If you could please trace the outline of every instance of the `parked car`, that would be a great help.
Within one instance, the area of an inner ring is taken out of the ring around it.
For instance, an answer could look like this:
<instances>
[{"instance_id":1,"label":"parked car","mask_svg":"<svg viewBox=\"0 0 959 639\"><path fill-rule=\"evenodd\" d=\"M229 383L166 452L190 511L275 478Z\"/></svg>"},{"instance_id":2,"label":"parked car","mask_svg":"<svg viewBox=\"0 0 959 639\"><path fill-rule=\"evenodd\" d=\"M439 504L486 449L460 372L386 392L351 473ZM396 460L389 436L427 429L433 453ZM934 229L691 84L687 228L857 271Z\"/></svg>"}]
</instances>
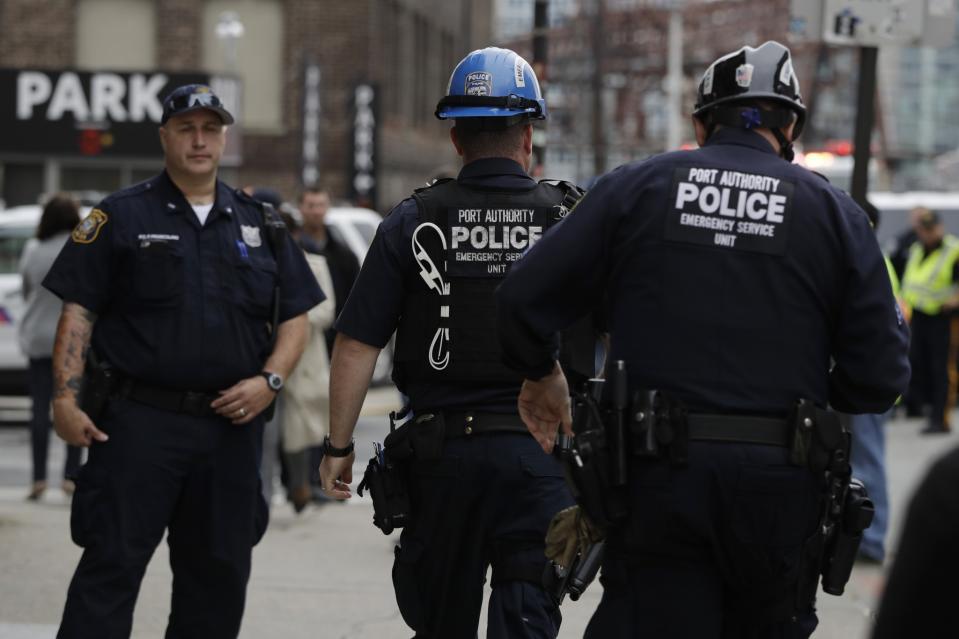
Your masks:
<instances>
[{"instance_id":1,"label":"parked car","mask_svg":"<svg viewBox=\"0 0 959 639\"><path fill-rule=\"evenodd\" d=\"M21 352L18 341L17 328L24 312L24 301L22 295L22 283L18 270L20 257L27 244L32 241L43 209L38 205L23 205L0 211L0 395L27 395L27 361ZM327 220L334 232L348 244L362 263L381 217L369 209L346 207L334 207L329 211ZM392 349L384 349L374 372L374 383L389 383L392 366ZM81 210L81 216L85 216L92 207L84 206Z\"/></svg>"},{"instance_id":2,"label":"parked car","mask_svg":"<svg viewBox=\"0 0 959 639\"><path fill-rule=\"evenodd\" d=\"M332 232L352 249L362 264L382 217L377 213L369 209L354 207L335 206L330 208L325 219ZM372 384L378 386L392 383L391 377L393 361L393 351L394 343L393 338L379 354L373 373Z\"/></svg>"}]
</instances>

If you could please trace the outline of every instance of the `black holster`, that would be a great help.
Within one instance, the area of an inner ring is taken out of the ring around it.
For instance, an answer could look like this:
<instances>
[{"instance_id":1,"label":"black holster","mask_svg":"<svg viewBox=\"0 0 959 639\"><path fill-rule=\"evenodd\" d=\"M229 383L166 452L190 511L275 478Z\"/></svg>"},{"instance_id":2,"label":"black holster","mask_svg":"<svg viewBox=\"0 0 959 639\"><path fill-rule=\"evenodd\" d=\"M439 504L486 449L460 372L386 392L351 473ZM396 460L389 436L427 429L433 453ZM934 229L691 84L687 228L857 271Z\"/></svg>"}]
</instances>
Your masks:
<instances>
[{"instance_id":1,"label":"black holster","mask_svg":"<svg viewBox=\"0 0 959 639\"><path fill-rule=\"evenodd\" d=\"M799 400L793 414L790 459L794 465L806 467L822 480L820 519L816 533L805 543L803 563L806 567L799 588L800 605L810 603L815 596L816 582L820 576L823 589L828 594L841 595L850 576L862 538L862 532L871 525L874 513L874 507L863 484L853 477L849 459L850 445L850 434L841 422L838 413L820 408L805 400Z\"/></svg>"},{"instance_id":2,"label":"black holster","mask_svg":"<svg viewBox=\"0 0 959 639\"><path fill-rule=\"evenodd\" d=\"M374 525L387 535L407 524L411 515L411 504L409 490L410 465L414 456L412 438L412 420L398 427L395 426L396 414L390 413L390 433L386 438L382 447L374 442L374 455L369 461L363 479L358 487L358 494L362 496L364 490L368 489L374 506Z\"/></svg>"},{"instance_id":3,"label":"black holster","mask_svg":"<svg viewBox=\"0 0 959 639\"><path fill-rule=\"evenodd\" d=\"M601 528L606 528L625 519L628 514L625 474L625 440L622 420L603 398L606 381L598 379L589 380L583 391L574 395L572 399L574 436L572 442L562 443L554 449L563 462L568 483L576 500L593 523Z\"/></svg>"},{"instance_id":4,"label":"black holster","mask_svg":"<svg viewBox=\"0 0 959 639\"><path fill-rule=\"evenodd\" d=\"M98 359L92 347L88 353L85 363L84 373L78 399L78 407L95 423L102 417L110 397L116 390L118 378L115 371L108 361Z\"/></svg>"}]
</instances>

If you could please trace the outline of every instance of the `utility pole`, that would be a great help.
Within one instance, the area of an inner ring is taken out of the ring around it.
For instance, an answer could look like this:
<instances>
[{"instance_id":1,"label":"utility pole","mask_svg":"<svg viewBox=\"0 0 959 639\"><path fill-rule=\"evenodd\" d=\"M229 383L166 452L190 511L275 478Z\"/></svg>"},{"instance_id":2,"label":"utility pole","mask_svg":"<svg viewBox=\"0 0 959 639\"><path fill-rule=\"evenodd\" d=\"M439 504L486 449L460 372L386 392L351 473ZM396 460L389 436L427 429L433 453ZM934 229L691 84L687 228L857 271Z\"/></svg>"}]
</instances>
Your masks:
<instances>
[{"instance_id":1,"label":"utility pole","mask_svg":"<svg viewBox=\"0 0 959 639\"><path fill-rule=\"evenodd\" d=\"M682 142L683 129L682 106L683 80L683 26L682 4L681 0L672 0L669 9L667 75L667 130L666 151L677 150Z\"/></svg>"},{"instance_id":2,"label":"utility pole","mask_svg":"<svg viewBox=\"0 0 959 639\"><path fill-rule=\"evenodd\" d=\"M860 53L857 104L857 114L854 138L854 165L851 186L851 197L861 206L865 206L868 187L868 165L871 153L871 136L875 120L876 72L878 49L873 46L860 46Z\"/></svg>"},{"instance_id":3,"label":"utility pole","mask_svg":"<svg viewBox=\"0 0 959 639\"><path fill-rule=\"evenodd\" d=\"M549 0L535 0L534 9L534 20L532 50L533 54L532 67L539 81L541 91L544 97L546 93L548 49L548 30L549 26L548 13ZM533 173L542 174L545 158L545 148L547 135L544 123L534 127L533 138Z\"/></svg>"},{"instance_id":4,"label":"utility pole","mask_svg":"<svg viewBox=\"0 0 959 639\"><path fill-rule=\"evenodd\" d=\"M594 175L598 177L606 172L606 147L603 105L603 96L605 88L605 68L604 59L606 34L604 29L605 17L605 0L594 0L594 10L592 36L593 64L592 87L592 135L594 158Z\"/></svg>"}]
</instances>

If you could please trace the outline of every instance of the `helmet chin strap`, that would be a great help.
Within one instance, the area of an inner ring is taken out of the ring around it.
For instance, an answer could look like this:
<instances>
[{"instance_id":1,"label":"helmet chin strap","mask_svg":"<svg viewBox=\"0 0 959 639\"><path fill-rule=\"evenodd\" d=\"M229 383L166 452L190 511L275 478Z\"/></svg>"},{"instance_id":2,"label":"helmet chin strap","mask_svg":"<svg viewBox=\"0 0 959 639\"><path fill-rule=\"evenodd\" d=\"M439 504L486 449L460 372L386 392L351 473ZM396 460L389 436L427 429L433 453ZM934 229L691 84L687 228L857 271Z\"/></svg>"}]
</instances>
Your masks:
<instances>
[{"instance_id":1,"label":"helmet chin strap","mask_svg":"<svg viewBox=\"0 0 959 639\"><path fill-rule=\"evenodd\" d=\"M770 130L777 140L780 146L780 156L788 162L792 162L795 156L795 152L793 146L793 141L788 139L782 131L782 129L774 128Z\"/></svg>"},{"instance_id":2,"label":"helmet chin strap","mask_svg":"<svg viewBox=\"0 0 959 639\"><path fill-rule=\"evenodd\" d=\"M750 106L733 105L717 107L710 112L710 124L707 128L707 139L715 130L715 125L720 124L748 130L763 128L770 130L775 137L780 146L779 155L788 162L792 162L795 155L793 147L793 141L787 138L782 129L793 123L794 119L793 113L786 109L766 110Z\"/></svg>"}]
</instances>

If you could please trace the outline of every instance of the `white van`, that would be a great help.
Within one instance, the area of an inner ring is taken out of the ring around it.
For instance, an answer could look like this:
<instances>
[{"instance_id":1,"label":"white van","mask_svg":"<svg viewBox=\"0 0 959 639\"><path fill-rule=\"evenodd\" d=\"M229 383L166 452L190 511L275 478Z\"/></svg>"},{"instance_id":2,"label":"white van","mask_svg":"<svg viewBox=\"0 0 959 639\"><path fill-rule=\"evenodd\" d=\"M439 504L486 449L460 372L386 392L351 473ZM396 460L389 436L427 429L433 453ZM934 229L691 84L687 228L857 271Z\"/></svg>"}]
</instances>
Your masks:
<instances>
[{"instance_id":1,"label":"white van","mask_svg":"<svg viewBox=\"0 0 959 639\"><path fill-rule=\"evenodd\" d=\"M20 349L17 334L17 328L24 312L24 304L21 279L18 270L20 257L26 244L33 241L43 208L38 205L24 205L0 211L0 395L27 395L27 361ZM377 226L382 218L373 210L351 207L331 207L326 220L335 233L347 243L362 263ZM378 361L374 377L378 383L388 382L393 360L384 348L385 355ZM81 207L81 218L89 212L90 207Z\"/></svg>"}]
</instances>

